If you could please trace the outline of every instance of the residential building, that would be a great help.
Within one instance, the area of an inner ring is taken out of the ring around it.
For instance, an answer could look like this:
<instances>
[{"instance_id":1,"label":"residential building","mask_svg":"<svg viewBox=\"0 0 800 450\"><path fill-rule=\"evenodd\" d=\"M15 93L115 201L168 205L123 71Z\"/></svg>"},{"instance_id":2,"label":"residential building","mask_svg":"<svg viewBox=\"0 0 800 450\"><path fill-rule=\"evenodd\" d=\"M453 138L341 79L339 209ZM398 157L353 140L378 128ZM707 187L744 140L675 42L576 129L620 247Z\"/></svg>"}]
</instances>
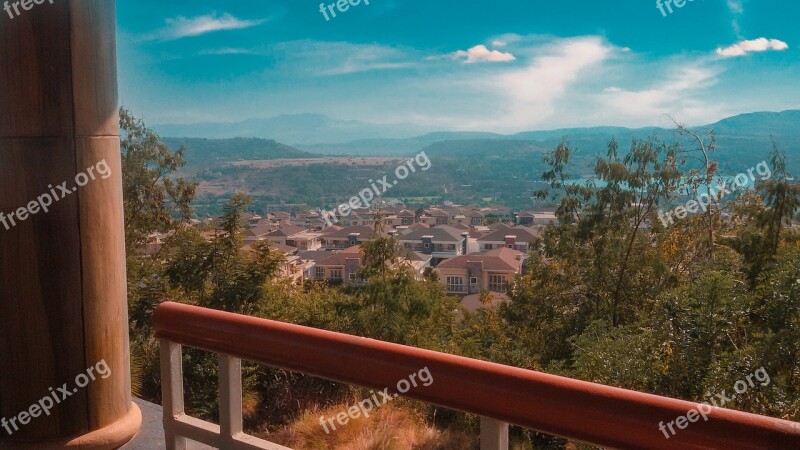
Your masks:
<instances>
[{"instance_id":1,"label":"residential building","mask_svg":"<svg viewBox=\"0 0 800 450\"><path fill-rule=\"evenodd\" d=\"M389 235L385 233L381 235L376 233L372 227L366 226L354 226L350 227L346 227L340 230L329 233L323 234L321 238L324 248L329 250L340 249L345 249L369 241L373 240L379 237L386 237Z\"/></svg>"},{"instance_id":2,"label":"residential building","mask_svg":"<svg viewBox=\"0 0 800 450\"><path fill-rule=\"evenodd\" d=\"M439 264L436 268L441 283L447 286L448 293L461 295L478 294L482 290L498 293L505 293L510 282L518 275L522 275L525 253L502 247L488 252L461 256L447 260Z\"/></svg>"},{"instance_id":3,"label":"residential building","mask_svg":"<svg viewBox=\"0 0 800 450\"><path fill-rule=\"evenodd\" d=\"M477 210L473 210L466 216L469 220L469 226L482 226L484 223L485 216L482 212Z\"/></svg>"},{"instance_id":4,"label":"residential building","mask_svg":"<svg viewBox=\"0 0 800 450\"><path fill-rule=\"evenodd\" d=\"M520 212L516 217L516 224L524 226L544 226L557 221L557 218L554 212L550 211L540 211L536 212L530 211Z\"/></svg>"},{"instance_id":5,"label":"residential building","mask_svg":"<svg viewBox=\"0 0 800 450\"><path fill-rule=\"evenodd\" d=\"M314 264L312 280L324 280L334 284L361 285L366 281L360 278L359 273L363 267L362 262L362 253L360 245L356 245L340 251L329 252L327 257L318 261Z\"/></svg>"},{"instance_id":6,"label":"residential building","mask_svg":"<svg viewBox=\"0 0 800 450\"><path fill-rule=\"evenodd\" d=\"M269 243L269 250L282 254L284 259L279 268L279 276L298 284L306 281L307 270L312 264L299 256L297 248L280 244L275 244ZM246 244L242 249L246 252L253 252L252 244Z\"/></svg>"},{"instance_id":7,"label":"residential building","mask_svg":"<svg viewBox=\"0 0 800 450\"><path fill-rule=\"evenodd\" d=\"M482 236L477 239L480 252L485 252L501 248L509 248L520 252L527 253L529 249L529 243L540 236L539 230L532 228L520 226L514 227L503 227Z\"/></svg>"},{"instance_id":8,"label":"residential building","mask_svg":"<svg viewBox=\"0 0 800 450\"><path fill-rule=\"evenodd\" d=\"M276 230L270 232L263 236L267 240L272 244L279 244L294 247L300 250L316 250L322 248L321 234L316 232L309 231L300 227L292 225L282 225Z\"/></svg>"},{"instance_id":9,"label":"residential building","mask_svg":"<svg viewBox=\"0 0 800 450\"><path fill-rule=\"evenodd\" d=\"M420 219L421 222L429 226L444 225L448 224L451 218L450 214L438 208L430 208L424 212Z\"/></svg>"},{"instance_id":10,"label":"residential building","mask_svg":"<svg viewBox=\"0 0 800 450\"><path fill-rule=\"evenodd\" d=\"M467 249L468 233L446 225L427 229L423 228L415 230L403 235L398 236L398 241L403 250L416 252L431 256L431 265L435 267L443 260L465 254Z\"/></svg>"}]
</instances>

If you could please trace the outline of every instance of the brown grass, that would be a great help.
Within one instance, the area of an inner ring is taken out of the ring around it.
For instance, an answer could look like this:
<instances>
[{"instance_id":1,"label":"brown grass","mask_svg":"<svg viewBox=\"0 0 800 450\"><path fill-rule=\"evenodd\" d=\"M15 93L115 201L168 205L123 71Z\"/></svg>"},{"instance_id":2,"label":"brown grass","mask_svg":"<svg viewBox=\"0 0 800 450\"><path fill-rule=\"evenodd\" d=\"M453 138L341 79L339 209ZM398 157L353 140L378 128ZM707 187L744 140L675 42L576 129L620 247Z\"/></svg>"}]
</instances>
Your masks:
<instances>
[{"instance_id":1,"label":"brown grass","mask_svg":"<svg viewBox=\"0 0 800 450\"><path fill-rule=\"evenodd\" d=\"M307 412L297 421L283 430L261 437L288 447L306 450L467 450L476 447L476 440L469 436L446 431L441 431L427 425L421 415L409 409L393 404L387 404L370 413L370 418L359 417L351 420L343 426L334 421L336 428L327 434L320 423L320 417L331 418L342 412L346 411L349 405L339 405L325 410Z\"/></svg>"}]
</instances>

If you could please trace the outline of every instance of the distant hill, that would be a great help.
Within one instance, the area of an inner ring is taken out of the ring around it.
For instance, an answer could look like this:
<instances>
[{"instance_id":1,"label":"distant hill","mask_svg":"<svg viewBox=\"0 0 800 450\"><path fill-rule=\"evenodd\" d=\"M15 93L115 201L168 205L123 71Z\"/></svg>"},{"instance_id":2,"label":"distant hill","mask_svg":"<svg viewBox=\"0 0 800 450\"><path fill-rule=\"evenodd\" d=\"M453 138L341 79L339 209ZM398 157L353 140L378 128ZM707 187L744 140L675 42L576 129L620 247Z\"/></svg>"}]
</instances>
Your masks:
<instances>
[{"instance_id":1,"label":"distant hill","mask_svg":"<svg viewBox=\"0 0 800 450\"><path fill-rule=\"evenodd\" d=\"M295 115L283 115L271 118L246 120L241 122L227 123L216 122L191 124L160 124L152 127L160 136L224 139L238 137L267 138L290 144L333 144L373 138L390 138L395 139L408 138L433 131L416 125L404 124L376 124L353 120L339 120L318 114L297 114Z\"/></svg>"},{"instance_id":2,"label":"distant hill","mask_svg":"<svg viewBox=\"0 0 800 450\"><path fill-rule=\"evenodd\" d=\"M284 158L305 158L317 156L284 144L279 143L273 140L252 138L215 139L193 138L172 138L168 137L161 140L173 151L178 149L182 144L187 147L187 159L190 165L205 165L213 163L243 160L264 160Z\"/></svg>"},{"instance_id":3,"label":"distant hill","mask_svg":"<svg viewBox=\"0 0 800 450\"><path fill-rule=\"evenodd\" d=\"M784 136L789 135L796 136L800 131L800 110L789 110L781 112L763 112L743 114L724 119L705 128L714 128L718 134L723 135L752 136Z\"/></svg>"},{"instance_id":4,"label":"distant hill","mask_svg":"<svg viewBox=\"0 0 800 450\"><path fill-rule=\"evenodd\" d=\"M347 144L289 146L272 140L251 138L217 139L165 138L172 150L184 143L188 148L186 173L202 182L201 189L210 206L220 202L207 198L209 194L226 197L235 191L247 192L261 205L282 201L328 207L335 206L382 174L391 174L397 164L391 161L369 164L332 164L319 157L304 164L252 166L235 166L227 163L243 160L307 159L323 155L410 156L424 149L432 163L431 171L416 173L392 189L392 196L412 201L447 200L463 204L500 204L519 209L533 206L531 193L544 187L540 177L546 169L543 155L557 146L565 135L574 151L569 177L578 178L591 177L598 156L605 155L610 138L616 138L623 152L628 149L632 138L655 137L666 143L680 142L691 145L689 137L680 137L674 129L648 128L594 127L527 132L510 135L475 132L446 132L430 133L411 138L358 140ZM728 118L717 123L694 129L703 133L714 128L717 134L715 159L720 162L722 173L731 175L747 170L766 158L771 148L771 137L789 155L790 171L800 166L800 110L779 113L754 113Z\"/></svg>"},{"instance_id":5,"label":"distant hill","mask_svg":"<svg viewBox=\"0 0 800 450\"><path fill-rule=\"evenodd\" d=\"M438 132L405 139L382 139L356 140L343 144L297 145L300 149L314 153L326 154L367 155L381 156L411 154L438 142L454 141L463 144L470 140L484 141L480 144L486 148L489 144L485 141L529 141L551 148L566 136L573 145L589 153L602 152L613 136L622 144L634 138L642 139L656 136L665 142L673 142L678 134L671 128L648 127L635 129L609 126L521 132L511 135L482 132ZM784 151L800 156L800 109L781 112L761 112L744 114L724 119L716 123L691 128L696 131L715 130L722 159L766 154L770 147L770 137L774 137ZM498 149L504 144L498 144Z\"/></svg>"}]
</instances>

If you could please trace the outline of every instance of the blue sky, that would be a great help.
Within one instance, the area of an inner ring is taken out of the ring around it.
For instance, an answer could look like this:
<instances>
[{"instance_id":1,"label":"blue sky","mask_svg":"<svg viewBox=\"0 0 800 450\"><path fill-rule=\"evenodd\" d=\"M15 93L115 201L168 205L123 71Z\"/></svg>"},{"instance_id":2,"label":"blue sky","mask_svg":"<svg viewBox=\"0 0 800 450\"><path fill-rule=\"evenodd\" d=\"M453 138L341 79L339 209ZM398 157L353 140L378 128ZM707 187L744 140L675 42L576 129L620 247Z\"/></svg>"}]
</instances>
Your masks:
<instances>
[{"instance_id":1,"label":"blue sky","mask_svg":"<svg viewBox=\"0 0 800 450\"><path fill-rule=\"evenodd\" d=\"M669 125L662 114L671 114L684 123L700 125L743 112L800 109L800 26L800 2L785 0L695 0L661 13L654 0L589 1L585 0L369 0L340 13L326 21L318 0L117 0L120 101L151 123L227 122L289 114L318 113L344 120L412 124L432 129L509 132L564 127L603 125L638 126Z\"/></svg>"}]
</instances>

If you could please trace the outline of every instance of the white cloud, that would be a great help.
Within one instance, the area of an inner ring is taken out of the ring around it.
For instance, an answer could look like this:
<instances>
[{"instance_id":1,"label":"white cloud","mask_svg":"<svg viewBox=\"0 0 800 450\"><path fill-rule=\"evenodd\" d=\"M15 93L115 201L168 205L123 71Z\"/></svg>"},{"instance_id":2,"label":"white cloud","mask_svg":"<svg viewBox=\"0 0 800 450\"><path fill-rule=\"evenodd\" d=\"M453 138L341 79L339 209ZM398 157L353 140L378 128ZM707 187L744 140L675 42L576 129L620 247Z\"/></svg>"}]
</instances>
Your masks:
<instances>
[{"instance_id":1,"label":"white cloud","mask_svg":"<svg viewBox=\"0 0 800 450\"><path fill-rule=\"evenodd\" d=\"M743 39L741 31L741 27L739 21L740 17L744 14L743 0L727 0L727 6L729 10L733 17L731 22L734 32L738 38Z\"/></svg>"},{"instance_id":2,"label":"white cloud","mask_svg":"<svg viewBox=\"0 0 800 450\"><path fill-rule=\"evenodd\" d=\"M250 49L236 48L220 48L218 49L209 49L201 51L200 54L205 55L254 55L258 53Z\"/></svg>"},{"instance_id":3,"label":"white cloud","mask_svg":"<svg viewBox=\"0 0 800 450\"><path fill-rule=\"evenodd\" d=\"M162 40L172 40L201 35L217 31L243 29L252 27L260 24L264 22L263 20L241 20L227 13L221 15L213 14L189 18L181 16L165 20L167 26L163 29L149 36L149 40L161 39Z\"/></svg>"},{"instance_id":4,"label":"white cloud","mask_svg":"<svg viewBox=\"0 0 800 450\"><path fill-rule=\"evenodd\" d=\"M453 59L464 59L464 63L500 62L510 62L516 60L516 58L512 53L501 52L497 50L490 50L483 44L477 45L465 51L463 49L450 54Z\"/></svg>"},{"instance_id":5,"label":"white cloud","mask_svg":"<svg viewBox=\"0 0 800 450\"><path fill-rule=\"evenodd\" d=\"M775 39L768 39L763 37L752 40L745 40L724 48L718 48L716 51L717 55L725 58L742 56L752 52L762 52L770 50L779 51L788 49L788 44L782 41Z\"/></svg>"},{"instance_id":6,"label":"white cloud","mask_svg":"<svg viewBox=\"0 0 800 450\"><path fill-rule=\"evenodd\" d=\"M718 113L715 107L704 102L699 94L716 84L719 71L710 69L697 62L675 66L669 64L664 72L668 78L654 81L651 86L637 90L627 90L616 87L605 88L599 99L601 104L618 119L628 123L651 122L664 114L670 114L676 117L680 117L682 121L694 122L698 121L702 122Z\"/></svg>"},{"instance_id":7,"label":"white cloud","mask_svg":"<svg viewBox=\"0 0 800 450\"><path fill-rule=\"evenodd\" d=\"M743 7L743 0L727 0L727 3L728 7L732 13L737 14L742 14L744 10Z\"/></svg>"},{"instance_id":8,"label":"white cloud","mask_svg":"<svg viewBox=\"0 0 800 450\"><path fill-rule=\"evenodd\" d=\"M507 122L522 126L538 122L553 114L555 102L567 91L568 87L577 82L587 69L600 63L608 57L612 49L597 37L562 40L541 55L532 59L525 69L510 71L489 81L496 89L500 89L510 101Z\"/></svg>"},{"instance_id":9,"label":"white cloud","mask_svg":"<svg viewBox=\"0 0 800 450\"><path fill-rule=\"evenodd\" d=\"M358 44L346 42L331 42L323 41L303 40L285 42L274 45L272 51L280 65L276 67L283 74L299 72L297 74L320 76L333 76L353 74L372 71L405 69L418 65L411 50L403 48L373 44Z\"/></svg>"}]
</instances>

